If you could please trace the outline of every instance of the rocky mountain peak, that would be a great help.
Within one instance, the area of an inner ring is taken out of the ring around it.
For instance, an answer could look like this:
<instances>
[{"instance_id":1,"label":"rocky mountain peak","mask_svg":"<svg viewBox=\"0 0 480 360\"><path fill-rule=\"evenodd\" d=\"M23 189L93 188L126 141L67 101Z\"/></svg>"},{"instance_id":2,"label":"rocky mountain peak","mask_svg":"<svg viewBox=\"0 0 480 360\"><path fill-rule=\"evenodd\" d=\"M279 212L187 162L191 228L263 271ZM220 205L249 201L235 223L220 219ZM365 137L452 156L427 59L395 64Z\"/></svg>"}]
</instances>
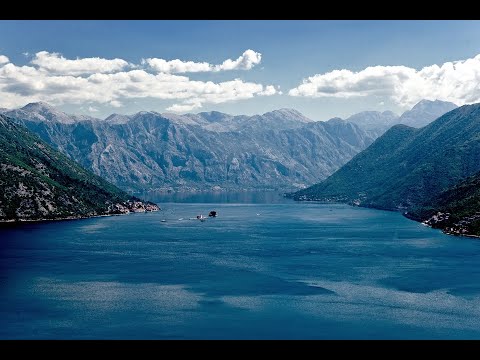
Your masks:
<instances>
[{"instance_id":1,"label":"rocky mountain peak","mask_svg":"<svg viewBox=\"0 0 480 360\"><path fill-rule=\"evenodd\" d=\"M430 100L424 99L422 100L412 107L411 111L423 111L437 109L441 108L442 109L449 109L448 111L452 110L458 107L457 105L451 102L449 102L438 100Z\"/></svg>"},{"instance_id":2,"label":"rocky mountain peak","mask_svg":"<svg viewBox=\"0 0 480 360\"><path fill-rule=\"evenodd\" d=\"M275 110L266 113L261 116L268 117L289 118L297 121L305 123L311 122L314 121L308 118L298 111L294 109L288 108L283 108Z\"/></svg>"},{"instance_id":3,"label":"rocky mountain peak","mask_svg":"<svg viewBox=\"0 0 480 360\"><path fill-rule=\"evenodd\" d=\"M438 100L433 101L424 99L418 103L410 110L403 113L399 119L398 123L407 125L412 127L419 128L427 125L437 118L454 109L458 107L456 104L449 102Z\"/></svg>"},{"instance_id":4,"label":"rocky mountain peak","mask_svg":"<svg viewBox=\"0 0 480 360\"><path fill-rule=\"evenodd\" d=\"M326 122L329 123L339 123L344 122L346 121L339 117L335 117L330 119Z\"/></svg>"},{"instance_id":5,"label":"rocky mountain peak","mask_svg":"<svg viewBox=\"0 0 480 360\"><path fill-rule=\"evenodd\" d=\"M230 120L233 116L228 114L216 111L212 111L208 112L201 112L197 114L197 115L206 120L210 122L221 122L226 120Z\"/></svg>"},{"instance_id":6,"label":"rocky mountain peak","mask_svg":"<svg viewBox=\"0 0 480 360\"><path fill-rule=\"evenodd\" d=\"M29 103L21 108L21 110L28 111L46 111L59 112L56 108L49 104L45 102L39 101L41 102L35 102Z\"/></svg>"},{"instance_id":7,"label":"rocky mountain peak","mask_svg":"<svg viewBox=\"0 0 480 360\"><path fill-rule=\"evenodd\" d=\"M103 120L111 124L123 124L127 123L130 119L130 116L114 113Z\"/></svg>"}]
</instances>

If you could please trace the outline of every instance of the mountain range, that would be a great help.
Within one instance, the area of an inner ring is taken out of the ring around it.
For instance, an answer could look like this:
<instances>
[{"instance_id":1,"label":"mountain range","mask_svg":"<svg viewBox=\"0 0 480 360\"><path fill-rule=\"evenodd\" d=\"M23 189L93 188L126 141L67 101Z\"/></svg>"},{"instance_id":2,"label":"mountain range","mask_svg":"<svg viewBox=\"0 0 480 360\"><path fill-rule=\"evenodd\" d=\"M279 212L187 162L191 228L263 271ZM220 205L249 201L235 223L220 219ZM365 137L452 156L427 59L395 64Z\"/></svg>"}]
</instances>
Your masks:
<instances>
[{"instance_id":1,"label":"mountain range","mask_svg":"<svg viewBox=\"0 0 480 360\"><path fill-rule=\"evenodd\" d=\"M217 112L181 115L165 114L143 111L130 116L115 114L104 120L82 117L71 117L46 104L38 103L5 113L37 134L53 146L98 175L125 189L132 191L159 189L209 189L217 187L235 189L303 187L329 175L372 142L373 138L354 124L335 119L327 122L313 122L294 110L282 109L259 116L232 116Z\"/></svg>"},{"instance_id":2,"label":"mountain range","mask_svg":"<svg viewBox=\"0 0 480 360\"><path fill-rule=\"evenodd\" d=\"M129 191L159 190L236 189L287 189L302 188L326 178L368 146L389 126L403 119L390 112L363 112L344 120L336 118L325 121L312 121L294 109L280 109L260 115L249 116L243 115L235 116L213 111L181 115L144 111L131 115L112 114L104 120L82 115L69 115L45 103L32 103L20 108L2 112L37 134L44 140L89 170L120 187ZM436 112L440 113L453 104L423 100L410 111L410 121L416 117L420 123Z\"/></svg>"},{"instance_id":3,"label":"mountain range","mask_svg":"<svg viewBox=\"0 0 480 360\"><path fill-rule=\"evenodd\" d=\"M0 221L10 221L56 219L64 219L126 213L133 211L147 211L158 210L158 206L152 203L144 202L137 198L133 197L92 173L87 171L58 151L52 148L37 136L4 115L0 115Z\"/></svg>"}]
</instances>

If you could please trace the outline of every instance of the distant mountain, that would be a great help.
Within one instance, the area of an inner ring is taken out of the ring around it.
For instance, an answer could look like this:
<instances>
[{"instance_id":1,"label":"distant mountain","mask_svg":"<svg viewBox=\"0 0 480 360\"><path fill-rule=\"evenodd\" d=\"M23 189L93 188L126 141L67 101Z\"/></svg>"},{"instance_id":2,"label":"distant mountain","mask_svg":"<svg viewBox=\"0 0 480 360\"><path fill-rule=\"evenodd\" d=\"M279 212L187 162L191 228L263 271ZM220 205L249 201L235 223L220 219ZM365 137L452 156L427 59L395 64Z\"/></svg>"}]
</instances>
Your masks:
<instances>
[{"instance_id":1,"label":"distant mountain","mask_svg":"<svg viewBox=\"0 0 480 360\"><path fill-rule=\"evenodd\" d=\"M391 210L408 209L417 206L429 204L435 196L467 177L480 171L480 104L459 107L449 112L423 128L417 129L403 125L395 125L371 145L323 182L292 194L293 198L300 200L338 201Z\"/></svg>"},{"instance_id":2,"label":"distant mountain","mask_svg":"<svg viewBox=\"0 0 480 360\"><path fill-rule=\"evenodd\" d=\"M294 109L279 109L260 115L247 116L243 115L234 116L215 111L181 115L171 114L162 114L160 115L174 122L189 125L197 125L207 130L218 132L228 132L245 130L260 131L270 128L278 130L297 128L313 121Z\"/></svg>"},{"instance_id":3,"label":"distant mountain","mask_svg":"<svg viewBox=\"0 0 480 360\"><path fill-rule=\"evenodd\" d=\"M420 128L426 126L434 120L448 112L458 107L455 103L447 102L438 100L432 101L426 100L422 100L417 104L410 110L403 113L398 120L398 123L417 128Z\"/></svg>"},{"instance_id":4,"label":"distant mountain","mask_svg":"<svg viewBox=\"0 0 480 360\"><path fill-rule=\"evenodd\" d=\"M127 123L130 119L130 117L126 115L116 114L117 113L113 114L112 114L105 119L105 122L111 124L123 124Z\"/></svg>"},{"instance_id":5,"label":"distant mountain","mask_svg":"<svg viewBox=\"0 0 480 360\"><path fill-rule=\"evenodd\" d=\"M381 112L375 111L364 111L347 118L346 121L354 123L374 136L375 138L380 136L391 127L394 125L401 124L416 128L420 128L427 125L434 120L457 107L454 103L437 100L433 101L427 100L422 100L410 110L403 113L400 117L390 111Z\"/></svg>"},{"instance_id":6,"label":"distant mountain","mask_svg":"<svg viewBox=\"0 0 480 360\"><path fill-rule=\"evenodd\" d=\"M283 109L252 116L234 116L218 112L178 115L144 111L131 115L113 114L104 120L73 116L67 119L68 115L43 104L30 104L20 110L11 111L6 114L17 116L17 122L27 127L53 146L84 166L120 187L133 191L172 189L178 190L209 189L216 187L231 189L284 189L301 188L327 177L373 141L373 136L353 124L340 120L325 122L313 122L295 110Z\"/></svg>"},{"instance_id":7,"label":"distant mountain","mask_svg":"<svg viewBox=\"0 0 480 360\"><path fill-rule=\"evenodd\" d=\"M84 169L61 153L53 149L38 137L23 127L13 122L6 116L0 114L0 221L55 219L87 217L98 215L125 213L131 211L158 210L155 204L142 202L88 171Z\"/></svg>"},{"instance_id":8,"label":"distant mountain","mask_svg":"<svg viewBox=\"0 0 480 360\"><path fill-rule=\"evenodd\" d=\"M105 121L112 124L124 124L132 119L142 115L153 114L171 121L172 123L186 125L199 126L206 130L217 132L228 132L245 130L260 131L269 127L278 130L296 128L313 121L309 119L294 109L279 109L260 115L246 116L248 115L241 115L235 116L215 111L207 112L203 112L196 114L185 114L181 115L169 113L160 113L143 111L131 116L118 114L113 114L106 118Z\"/></svg>"},{"instance_id":9,"label":"distant mountain","mask_svg":"<svg viewBox=\"0 0 480 360\"><path fill-rule=\"evenodd\" d=\"M2 113L9 117L36 122L50 122L66 124L72 124L76 122L88 120L96 120L95 118L82 115L70 115L60 111L54 107L44 102L38 102L36 103L30 103L19 109L5 111Z\"/></svg>"},{"instance_id":10,"label":"distant mountain","mask_svg":"<svg viewBox=\"0 0 480 360\"><path fill-rule=\"evenodd\" d=\"M435 228L439 228L447 233L457 235L473 235L480 236L480 172L479 172L434 197L429 204L413 208L408 211L407 216L411 218L425 223Z\"/></svg>"},{"instance_id":11,"label":"distant mountain","mask_svg":"<svg viewBox=\"0 0 480 360\"><path fill-rule=\"evenodd\" d=\"M346 119L347 122L353 123L357 125L363 129L373 134L375 138L381 135L392 126L398 123L399 116L390 111L379 112L377 111L364 111L353 115Z\"/></svg>"}]
</instances>

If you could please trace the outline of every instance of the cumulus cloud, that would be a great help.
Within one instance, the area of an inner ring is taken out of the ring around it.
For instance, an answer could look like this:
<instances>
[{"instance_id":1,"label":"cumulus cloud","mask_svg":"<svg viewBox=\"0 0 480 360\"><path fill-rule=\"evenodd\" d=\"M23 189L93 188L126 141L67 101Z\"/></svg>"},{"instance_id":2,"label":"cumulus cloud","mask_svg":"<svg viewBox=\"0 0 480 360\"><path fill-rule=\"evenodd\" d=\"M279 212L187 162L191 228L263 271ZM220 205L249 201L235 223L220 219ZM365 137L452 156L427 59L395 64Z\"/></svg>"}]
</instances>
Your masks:
<instances>
[{"instance_id":1,"label":"cumulus cloud","mask_svg":"<svg viewBox=\"0 0 480 360\"><path fill-rule=\"evenodd\" d=\"M261 62L261 54L250 49L247 49L241 56L235 60L228 59L224 61L221 65L217 65L214 67L215 71L230 70L249 70Z\"/></svg>"},{"instance_id":2,"label":"cumulus cloud","mask_svg":"<svg viewBox=\"0 0 480 360\"><path fill-rule=\"evenodd\" d=\"M21 66L8 62L0 65L0 106L12 108L34 101L45 101L55 105L66 104L90 104L89 111L96 111L95 105L101 104L119 108L131 99L147 98L175 101L167 110L181 112L200 108L205 104L215 104L251 98L255 96L269 96L280 93L274 86L248 82L238 79L219 82L193 80L186 76L172 74L172 67L168 65L170 70L153 73L120 59L112 59L90 58L69 60L59 54L43 51L36 54L28 65ZM236 61L238 69L251 67L254 62L260 59L260 54L256 57L249 53L245 56L246 52ZM184 62L182 66L193 68L201 63ZM176 64L176 70L181 69L180 65Z\"/></svg>"},{"instance_id":3,"label":"cumulus cloud","mask_svg":"<svg viewBox=\"0 0 480 360\"><path fill-rule=\"evenodd\" d=\"M177 112L186 112L191 111L198 108L202 107L201 103L197 102L198 103L192 102L194 103L175 104L165 109L168 111Z\"/></svg>"},{"instance_id":4,"label":"cumulus cloud","mask_svg":"<svg viewBox=\"0 0 480 360\"><path fill-rule=\"evenodd\" d=\"M109 73L119 71L123 69L129 65L128 62L122 59L109 59L97 58L99 57L77 59L73 60L65 58L58 53L50 53L46 51L36 52L34 59L30 62L41 69L54 74L61 74L76 75L98 73Z\"/></svg>"},{"instance_id":5,"label":"cumulus cloud","mask_svg":"<svg viewBox=\"0 0 480 360\"><path fill-rule=\"evenodd\" d=\"M427 66L419 70L404 66L373 66L357 72L344 69L316 75L304 79L303 83L289 91L289 95L293 96L314 97L329 97L346 98L376 95L388 97L400 105L405 106L410 106L422 99L450 101L461 105L471 103L480 102L480 54L473 58L445 63L440 65Z\"/></svg>"},{"instance_id":6,"label":"cumulus cloud","mask_svg":"<svg viewBox=\"0 0 480 360\"><path fill-rule=\"evenodd\" d=\"M229 59L225 60L222 64L216 65L209 64L208 62L202 62L184 61L177 59L168 61L160 58L151 58L143 59L142 63L147 65L157 72L170 73L204 72L214 72L230 70L249 70L261 62L261 53L248 49L239 57L235 60Z\"/></svg>"},{"instance_id":7,"label":"cumulus cloud","mask_svg":"<svg viewBox=\"0 0 480 360\"><path fill-rule=\"evenodd\" d=\"M9 63L9 58L7 56L1 55L0 56L0 65L2 65L8 63Z\"/></svg>"},{"instance_id":8,"label":"cumulus cloud","mask_svg":"<svg viewBox=\"0 0 480 360\"><path fill-rule=\"evenodd\" d=\"M171 73L199 72L205 72L212 71L210 63L204 62L182 61L178 59L173 60L169 61L163 59L155 58L149 58L142 61L142 63L147 64L153 69L158 72Z\"/></svg>"},{"instance_id":9,"label":"cumulus cloud","mask_svg":"<svg viewBox=\"0 0 480 360\"><path fill-rule=\"evenodd\" d=\"M113 100L108 103L108 104L113 107L117 108L125 106L123 104L123 103L117 100Z\"/></svg>"},{"instance_id":10,"label":"cumulus cloud","mask_svg":"<svg viewBox=\"0 0 480 360\"><path fill-rule=\"evenodd\" d=\"M270 85L269 85L265 87L265 88L261 93L261 95L265 95L268 96L276 94L282 94L282 92L278 90L276 90L274 86Z\"/></svg>"}]
</instances>

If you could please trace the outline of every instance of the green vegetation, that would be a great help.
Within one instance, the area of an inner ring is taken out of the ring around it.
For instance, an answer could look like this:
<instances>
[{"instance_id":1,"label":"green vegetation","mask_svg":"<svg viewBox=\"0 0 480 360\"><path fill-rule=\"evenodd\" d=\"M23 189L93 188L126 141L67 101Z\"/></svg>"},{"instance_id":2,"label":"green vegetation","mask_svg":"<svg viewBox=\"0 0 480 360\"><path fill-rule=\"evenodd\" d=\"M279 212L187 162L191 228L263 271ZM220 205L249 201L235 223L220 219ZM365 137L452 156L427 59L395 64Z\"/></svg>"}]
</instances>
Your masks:
<instances>
[{"instance_id":1,"label":"green vegetation","mask_svg":"<svg viewBox=\"0 0 480 360\"><path fill-rule=\"evenodd\" d=\"M421 220L430 219L429 224L434 227L443 229L448 232L460 234L462 233L469 234L480 235L480 172L475 175L468 178L451 188L441 193L433 199L431 205L419 206L411 209L408 213L408 217L417 220ZM441 221L433 221L432 217L440 212L448 215L448 218L443 217Z\"/></svg>"},{"instance_id":2,"label":"green vegetation","mask_svg":"<svg viewBox=\"0 0 480 360\"><path fill-rule=\"evenodd\" d=\"M480 170L480 104L458 108L446 114L424 128L416 129L402 125L394 126L369 147L324 181L311 187L292 194L294 199L321 200L336 200L392 210L406 208L427 202L437 194Z\"/></svg>"},{"instance_id":3,"label":"green vegetation","mask_svg":"<svg viewBox=\"0 0 480 360\"><path fill-rule=\"evenodd\" d=\"M21 126L14 123L7 117L0 115L0 220L5 220L73 218L115 213L122 212L117 205L121 206L140 200L133 197L92 173L84 169L61 153L55 150L37 136Z\"/></svg>"}]
</instances>

